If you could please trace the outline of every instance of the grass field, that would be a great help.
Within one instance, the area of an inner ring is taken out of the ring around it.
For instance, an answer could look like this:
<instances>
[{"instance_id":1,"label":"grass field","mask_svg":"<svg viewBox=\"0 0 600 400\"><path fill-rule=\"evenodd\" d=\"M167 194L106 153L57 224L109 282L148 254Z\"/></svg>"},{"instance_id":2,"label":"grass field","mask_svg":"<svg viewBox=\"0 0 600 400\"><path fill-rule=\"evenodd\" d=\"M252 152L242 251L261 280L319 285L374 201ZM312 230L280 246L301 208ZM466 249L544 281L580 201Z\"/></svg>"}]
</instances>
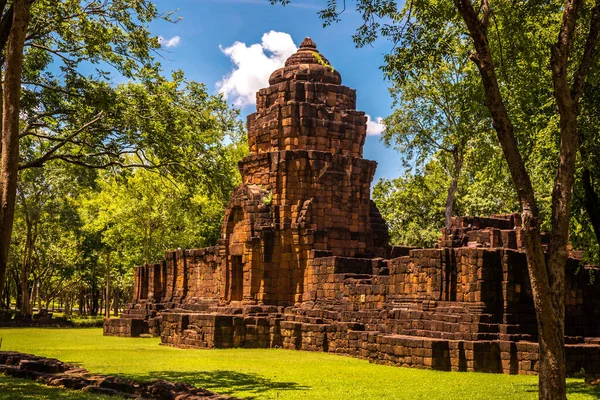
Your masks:
<instances>
[{"instance_id":1,"label":"grass field","mask_svg":"<svg viewBox=\"0 0 600 400\"><path fill-rule=\"evenodd\" d=\"M45 399L52 400L56 399L65 400L115 400L115 397L93 394L85 393L78 391L67 390L55 387L49 387L43 384L23 379L13 378L0 375L0 400L36 400Z\"/></svg>"},{"instance_id":2,"label":"grass field","mask_svg":"<svg viewBox=\"0 0 600 400\"><path fill-rule=\"evenodd\" d=\"M511 399L537 399L537 377L476 373L454 373L375 365L363 360L323 353L303 352L274 349L186 350L158 346L158 339L104 337L99 328L71 329L10 328L0 330L0 335L3 339L2 350L13 350L57 358L63 361L82 365L92 372L118 375L142 380L161 379L186 382L224 394L257 399L355 399L359 400L382 399ZM588 386L580 379L570 379L568 383L569 399L600 399L600 388ZM6 387L10 389L16 380L0 378L0 398L45 398L40 397L2 397ZM75 392L65 392L64 396L48 392L47 398L80 399ZM56 390L34 386L32 390ZM23 389L16 392L24 393Z\"/></svg>"}]
</instances>

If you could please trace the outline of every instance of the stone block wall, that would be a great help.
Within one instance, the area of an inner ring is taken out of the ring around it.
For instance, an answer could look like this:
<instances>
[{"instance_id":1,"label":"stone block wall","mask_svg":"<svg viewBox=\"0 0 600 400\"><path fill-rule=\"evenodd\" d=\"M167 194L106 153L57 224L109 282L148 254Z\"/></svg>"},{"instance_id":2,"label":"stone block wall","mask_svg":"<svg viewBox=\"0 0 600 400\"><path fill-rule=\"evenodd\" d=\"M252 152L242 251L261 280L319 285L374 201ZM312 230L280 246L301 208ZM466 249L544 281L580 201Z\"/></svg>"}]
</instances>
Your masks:
<instances>
[{"instance_id":1,"label":"stone block wall","mask_svg":"<svg viewBox=\"0 0 600 400\"><path fill-rule=\"evenodd\" d=\"M179 347L198 348L232 348L236 347L261 348L280 347L282 343L280 333L280 319L276 315L262 316L226 315L191 313L163 313L161 339L162 343Z\"/></svg>"},{"instance_id":2,"label":"stone block wall","mask_svg":"<svg viewBox=\"0 0 600 400\"><path fill-rule=\"evenodd\" d=\"M165 254L165 258L161 263L138 266L134 270L134 302L152 302L156 303L171 302L179 302L187 298L193 298L198 300L207 299L214 301L219 297L221 290L221 248L217 246L200 249L169 251Z\"/></svg>"},{"instance_id":3,"label":"stone block wall","mask_svg":"<svg viewBox=\"0 0 600 400\"><path fill-rule=\"evenodd\" d=\"M401 257L393 259L388 262L390 278L390 296L402 301L431 300L442 300L442 287L444 268L446 261L446 251L439 249L420 249L416 250L411 250L408 256Z\"/></svg>"},{"instance_id":4,"label":"stone block wall","mask_svg":"<svg viewBox=\"0 0 600 400\"><path fill-rule=\"evenodd\" d=\"M118 319L106 319L103 330L104 336L138 337L142 334L149 333L148 324L145 320L141 319L122 318Z\"/></svg>"},{"instance_id":5,"label":"stone block wall","mask_svg":"<svg viewBox=\"0 0 600 400\"><path fill-rule=\"evenodd\" d=\"M343 154L361 158L366 132L366 118L364 112L356 111L356 97L355 90L346 87L331 84L308 82L293 82L288 81L275 84L257 93L257 112L248 116L247 126L250 151L255 153L312 148L320 151Z\"/></svg>"}]
</instances>

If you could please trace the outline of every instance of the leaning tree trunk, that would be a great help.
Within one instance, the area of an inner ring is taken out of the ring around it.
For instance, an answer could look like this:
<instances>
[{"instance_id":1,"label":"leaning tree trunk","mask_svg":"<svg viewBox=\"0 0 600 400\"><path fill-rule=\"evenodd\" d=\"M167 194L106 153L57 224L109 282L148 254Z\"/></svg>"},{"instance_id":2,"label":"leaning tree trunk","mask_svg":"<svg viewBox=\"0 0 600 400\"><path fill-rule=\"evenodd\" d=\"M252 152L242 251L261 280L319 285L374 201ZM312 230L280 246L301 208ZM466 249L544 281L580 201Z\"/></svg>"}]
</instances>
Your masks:
<instances>
[{"instance_id":1,"label":"leaning tree trunk","mask_svg":"<svg viewBox=\"0 0 600 400\"><path fill-rule=\"evenodd\" d=\"M453 156L453 171L451 183L449 187L446 201L445 214L445 228L448 229L450 228L450 224L451 218L453 214L453 208L458 187L458 182L460 174L462 167L462 157L458 147L454 147L452 152Z\"/></svg>"},{"instance_id":2,"label":"leaning tree trunk","mask_svg":"<svg viewBox=\"0 0 600 400\"><path fill-rule=\"evenodd\" d=\"M20 108L21 78L23 62L23 52L27 28L29 23L31 0L13 0L13 10L12 23L6 48L6 63L3 88L2 121L2 143L0 171L0 290L3 289L13 225L17 184L19 145L19 128Z\"/></svg>"},{"instance_id":3,"label":"leaning tree trunk","mask_svg":"<svg viewBox=\"0 0 600 400\"><path fill-rule=\"evenodd\" d=\"M547 262L544 255L539 228L539 214L532 185L519 151L514 133L514 129L501 95L487 34L491 13L489 0L482 0L480 11L475 11L470 0L453 0L467 26L476 51L470 56L477 66L481 76L486 98L486 105L489 110L522 207L523 229L526 245L526 251L533 298L537 318L540 357L539 366L539 399L566 400L566 373L564 348L565 280L571 197L574 179L575 159L577 148L577 118L578 102L584 82L594 58L600 25L600 9L597 1L592 14L590 29L582 58L571 90L567 67L574 38L577 16L582 0L566 0L558 40L552 49L551 66L554 92L560 119L560 139L559 164L552 194L552 228Z\"/></svg>"}]
</instances>

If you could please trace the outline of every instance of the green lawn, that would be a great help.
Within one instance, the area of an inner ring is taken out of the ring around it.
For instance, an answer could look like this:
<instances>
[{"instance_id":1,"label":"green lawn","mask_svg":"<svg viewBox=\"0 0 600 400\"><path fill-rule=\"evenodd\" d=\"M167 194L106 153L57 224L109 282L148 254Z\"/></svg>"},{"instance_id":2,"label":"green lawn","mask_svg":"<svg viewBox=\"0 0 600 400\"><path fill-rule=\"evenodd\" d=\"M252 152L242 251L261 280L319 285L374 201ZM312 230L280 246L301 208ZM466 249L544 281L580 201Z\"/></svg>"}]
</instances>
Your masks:
<instances>
[{"instance_id":1,"label":"green lawn","mask_svg":"<svg viewBox=\"0 0 600 400\"><path fill-rule=\"evenodd\" d=\"M0 330L0 335L3 339L2 350L13 350L57 358L66 362L80 364L92 372L112 374L144 380L159 379L188 382L224 394L260 399L425 399L429 400L440 399L537 399L537 377L476 373L452 373L375 365L363 360L323 353L303 352L274 349L186 350L159 346L157 339L103 337L101 329L67 329L13 328ZM569 399L600 399L600 388L585 385L582 380L569 379ZM7 377L0 380L0 392L4 392Z\"/></svg>"},{"instance_id":2,"label":"green lawn","mask_svg":"<svg viewBox=\"0 0 600 400\"><path fill-rule=\"evenodd\" d=\"M67 390L55 387L50 387L40 383L23 379L13 378L0 375L0 400L29 400L33 399L38 400L43 399L78 400L114 400L116 397L85 393L78 391Z\"/></svg>"}]
</instances>

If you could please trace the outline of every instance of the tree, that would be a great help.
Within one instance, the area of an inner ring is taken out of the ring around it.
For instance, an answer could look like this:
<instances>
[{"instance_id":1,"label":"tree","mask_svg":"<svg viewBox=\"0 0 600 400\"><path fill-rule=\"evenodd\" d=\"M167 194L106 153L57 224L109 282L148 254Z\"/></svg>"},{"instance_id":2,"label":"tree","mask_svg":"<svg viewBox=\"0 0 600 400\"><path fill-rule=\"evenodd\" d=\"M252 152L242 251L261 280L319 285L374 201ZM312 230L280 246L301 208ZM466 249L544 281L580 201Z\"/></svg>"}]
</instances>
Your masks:
<instances>
[{"instance_id":1,"label":"tree","mask_svg":"<svg viewBox=\"0 0 600 400\"><path fill-rule=\"evenodd\" d=\"M591 227L591 233L595 239L595 243L591 240L583 241L582 248L588 250L588 256L594 264L600 262L600 201L598 183L598 176L600 176L600 143L598 134L600 130L600 99L599 72L596 68L591 73L584 87L580 114L578 119L580 128L579 132L580 154L581 163L579 174L580 178L575 193L575 202L580 204L580 208L586 209L587 215L580 214L580 220L577 228L584 232L587 221Z\"/></svg>"},{"instance_id":2,"label":"tree","mask_svg":"<svg viewBox=\"0 0 600 400\"><path fill-rule=\"evenodd\" d=\"M2 93L2 145L0 171L0 295L4 285L5 275L13 223L17 182L19 139L21 78L23 63L23 51L26 33L29 24L31 0L15 0L8 9L7 1L0 2L0 11L4 12L0 22L2 26L2 35L7 37L6 41L0 39L0 45L6 45L5 56L4 81ZM4 34L7 29L9 34Z\"/></svg>"},{"instance_id":3,"label":"tree","mask_svg":"<svg viewBox=\"0 0 600 400\"><path fill-rule=\"evenodd\" d=\"M13 240L11 252L11 265L14 275L18 275L20 283L16 288L20 293L18 306L22 313L31 314L36 299L40 308L43 299L48 304L52 299L58 297L68 284L73 283L73 277L81 259L82 247L81 222L77 215L77 210L73 201L90 181L85 170L78 168L69 168L64 164L53 163L43 169L39 168L22 171L19 176Z\"/></svg>"},{"instance_id":4,"label":"tree","mask_svg":"<svg viewBox=\"0 0 600 400\"><path fill-rule=\"evenodd\" d=\"M413 160L417 169L429 160L434 153L441 152L451 158L450 179L445 202L445 227L449 228L460 177L464 164L465 155L469 146L473 146L482 136L491 134L491 127L482 103L482 93L476 81L475 72L465 57L466 50L460 40L456 40L452 44L453 32L446 32L445 37L449 38L447 45L457 47L457 54L439 59L431 59L430 64L418 70L405 71L406 78L401 81L396 81L390 90L395 100L395 109L392 115L384 119L385 130L381 139L388 147L393 145L400 153L406 168Z\"/></svg>"},{"instance_id":5,"label":"tree","mask_svg":"<svg viewBox=\"0 0 600 400\"><path fill-rule=\"evenodd\" d=\"M222 214L228 197L209 191L205 185L200 182L193 186L183 180L171 175L166 177L144 169L137 169L116 175L109 173L101 174L98 179L99 190L91 190L81 199L80 214L85 222L85 229L89 235L99 234L102 247L116 256L111 258L113 266L121 265L129 269L134 265L153 263L161 259L165 249L203 247L216 244L220 236L220 229ZM239 176L232 174L229 179L232 186Z\"/></svg>"},{"instance_id":6,"label":"tree","mask_svg":"<svg viewBox=\"0 0 600 400\"><path fill-rule=\"evenodd\" d=\"M434 155L419 173L407 173L403 176L392 180L381 179L373 188L373 199L386 222L389 228L391 244L398 245L426 247L433 247L437 242L440 230L443 226L445 217L447 190L447 176L439 160Z\"/></svg>"},{"instance_id":7,"label":"tree","mask_svg":"<svg viewBox=\"0 0 600 400\"><path fill-rule=\"evenodd\" d=\"M538 335L540 347L539 394L540 399L566 399L564 339L565 264L567 257L572 191L574 184L579 131L578 119L585 83L591 70L596 68L598 34L600 30L600 6L597 2L590 6L582 0L539 2L524 2L455 0L451 3L434 0L409 1L400 9L395 1L387 0L382 1L356 0L356 7L365 22L357 30L355 40L358 45L370 44L380 35L390 38L397 46L386 58L386 72L402 81L402 70L420 69L430 56L452 53L440 38L445 26L452 25L466 29L471 52L469 57L478 69L487 108L508 166L521 208L528 266L538 324ZM539 209L530 171L519 147L525 137L518 130L531 120L520 118L523 114L515 111L516 102L510 97L513 89L519 90L520 101L536 91L548 93L543 97L554 110L554 117L548 124L556 122L555 129L551 129L558 144L554 160L556 173L552 183L550 219L550 242L546 259L540 233L543 218ZM327 24L339 20L338 0L330 0L321 14ZM532 75L543 64L549 71ZM542 60L529 69L527 63ZM516 65L506 61L504 57L510 57ZM509 39L509 49L502 46ZM288 0L270 1L287 3Z\"/></svg>"},{"instance_id":8,"label":"tree","mask_svg":"<svg viewBox=\"0 0 600 400\"><path fill-rule=\"evenodd\" d=\"M152 39L144 25L151 19L156 18L158 14L153 6L145 0L117 0L100 3L95 1L84 3L76 1L16 0L12 2L0 1L0 61L4 70L2 132L2 163L0 167L0 257L0 288L3 287L13 223L19 161L20 120L23 113L32 113L25 107L21 110L22 77L35 76L40 78L31 82L22 81L27 85L57 89L61 86L51 73L41 73L55 57L64 63L60 70L64 75L60 80L66 89L55 93L79 95L73 87L76 67L81 63L106 61L129 78L148 67L151 49L159 47L156 38ZM38 122L53 115L53 111L46 110L38 115ZM55 83L52 88L43 82L49 79ZM30 49L24 60L24 48ZM74 58L70 59L63 54L72 54Z\"/></svg>"},{"instance_id":9,"label":"tree","mask_svg":"<svg viewBox=\"0 0 600 400\"><path fill-rule=\"evenodd\" d=\"M161 66L154 60L160 46L157 38L149 33L148 24L159 17L172 22L170 13L161 14L149 0L66 1L37 0L31 7L31 24L11 24L23 11L14 3L0 2L0 61L4 61L7 82L10 71L11 92L6 84L4 102L20 102L22 109L4 107L5 113L11 112L13 125L3 124L3 141L10 140L3 148L2 162L6 170L0 171L0 182L5 181L0 222L0 286L3 287L9 243L11 234L17 171L44 166L48 162L61 161L93 169L115 168L151 168L166 174L172 172L210 182L215 190L228 191L220 186L218 177L230 172L229 168L222 168L225 155L217 142L227 136L236 138L241 130L237 115L220 97L208 95L203 84L186 80L180 72L175 72L170 80L162 76ZM12 50L10 37L7 44L3 41L9 29L25 29L21 51ZM8 62L18 56L22 58L23 72L8 69L20 63ZM128 84L115 86L110 82L115 76L130 80ZM134 159L136 164L126 164Z\"/></svg>"},{"instance_id":10,"label":"tree","mask_svg":"<svg viewBox=\"0 0 600 400\"><path fill-rule=\"evenodd\" d=\"M600 21L600 12L594 11L588 30L587 42L577 65L570 64L575 37L576 25L582 1L574 0L565 2L557 43L552 47L550 64L554 93L560 120L560 146L559 163L552 196L552 226L547 261L544 255L540 233L540 217L532 184L518 148L511 119L504 104L505 100L500 91L488 38L488 29L492 10L489 3L483 0L479 14L467 0L455 0L455 4L471 35L475 50L471 57L479 69L486 95L486 102L492 116L498 137L508 163L521 205L530 279L538 323L538 333L540 348L540 390L539 395L541 399L566 399L566 374L564 344L565 274L570 216L570 206L574 180L576 155L578 148L577 116L582 89L595 55ZM569 83L569 67L575 71L573 82Z\"/></svg>"},{"instance_id":11,"label":"tree","mask_svg":"<svg viewBox=\"0 0 600 400\"><path fill-rule=\"evenodd\" d=\"M415 172L407 171L405 175L392 180L382 179L373 188L373 199L376 203L389 228L391 244L411 246L432 247L436 244L440 234L440 229L444 226L447 197L447 183L452 172L453 163L444 151L438 151L428 159L424 167ZM455 200L455 210L458 215L483 215L511 213L518 207L515 193L511 183L507 165L501 155L501 149L495 144L490 136L479 137L474 146L465 149L463 168Z\"/></svg>"}]
</instances>

